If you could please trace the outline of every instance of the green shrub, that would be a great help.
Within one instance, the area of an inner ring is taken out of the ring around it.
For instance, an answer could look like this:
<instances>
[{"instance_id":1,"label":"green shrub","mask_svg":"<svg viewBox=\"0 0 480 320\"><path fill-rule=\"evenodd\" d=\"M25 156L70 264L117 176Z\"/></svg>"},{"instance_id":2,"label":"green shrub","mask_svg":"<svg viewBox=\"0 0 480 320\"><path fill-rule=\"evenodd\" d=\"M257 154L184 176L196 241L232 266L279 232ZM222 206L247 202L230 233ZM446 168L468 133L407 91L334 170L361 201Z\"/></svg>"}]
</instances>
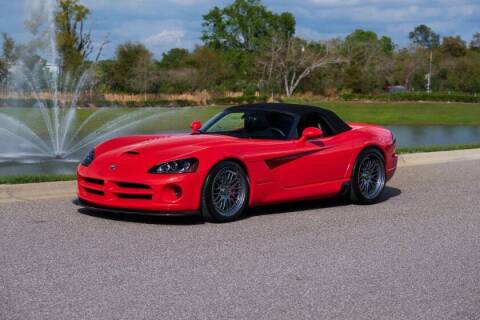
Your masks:
<instances>
[{"instance_id":1,"label":"green shrub","mask_svg":"<svg viewBox=\"0 0 480 320\"><path fill-rule=\"evenodd\" d=\"M388 94L386 93L373 95L365 94L346 93L339 96L345 101L360 100L387 101L418 101L453 102L476 103L480 103L480 96L471 95L463 93L451 93L441 92L435 93L417 92L412 93L398 93Z\"/></svg>"},{"instance_id":2,"label":"green shrub","mask_svg":"<svg viewBox=\"0 0 480 320\"><path fill-rule=\"evenodd\" d=\"M178 107L191 106L195 105L195 101L183 100L144 100L140 101L133 101L119 102L121 101L106 103L105 106L117 105L122 106L133 108L150 107Z\"/></svg>"},{"instance_id":3,"label":"green shrub","mask_svg":"<svg viewBox=\"0 0 480 320\"><path fill-rule=\"evenodd\" d=\"M83 107L102 107L121 106L133 108L150 107L177 107L194 106L198 104L194 101L186 100L153 100L131 101L109 101L98 99L100 100L86 101L82 101L78 102L78 106ZM239 97L223 97L210 100L208 103L211 104L227 105L232 104L255 103L265 102L269 100L267 96L244 95ZM11 107L15 106L28 107L33 107L38 102L34 99L0 99L0 107ZM53 105L51 100L43 100L49 106Z\"/></svg>"},{"instance_id":4,"label":"green shrub","mask_svg":"<svg viewBox=\"0 0 480 320\"><path fill-rule=\"evenodd\" d=\"M268 97L266 96L242 96L238 97L227 97L217 98L209 101L210 104L226 105L233 104L257 103L263 103L268 101Z\"/></svg>"}]
</instances>

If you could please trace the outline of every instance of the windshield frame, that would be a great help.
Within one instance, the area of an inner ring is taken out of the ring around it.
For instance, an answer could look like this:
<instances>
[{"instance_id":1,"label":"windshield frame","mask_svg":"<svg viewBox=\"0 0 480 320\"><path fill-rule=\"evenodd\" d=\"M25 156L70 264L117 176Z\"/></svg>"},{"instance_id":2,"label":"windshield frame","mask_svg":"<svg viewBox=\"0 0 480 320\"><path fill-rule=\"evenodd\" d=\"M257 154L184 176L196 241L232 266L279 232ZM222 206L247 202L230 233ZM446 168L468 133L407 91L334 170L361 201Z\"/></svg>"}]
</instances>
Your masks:
<instances>
[{"instance_id":1,"label":"windshield frame","mask_svg":"<svg viewBox=\"0 0 480 320\"><path fill-rule=\"evenodd\" d=\"M295 128L297 127L300 117L296 114L288 112L281 111L263 110L260 108L250 108L231 110L227 109L217 114L211 118L203 125L199 131L199 133L203 134L220 135L230 136L242 139L271 140L280 141L292 140L296 139L295 134ZM213 125L229 114L234 113L244 113L246 112L260 112L277 113L285 115L292 117L292 122L288 132L286 134L285 138L275 138L259 137L243 136L231 133L231 131L219 132L207 132Z\"/></svg>"}]
</instances>

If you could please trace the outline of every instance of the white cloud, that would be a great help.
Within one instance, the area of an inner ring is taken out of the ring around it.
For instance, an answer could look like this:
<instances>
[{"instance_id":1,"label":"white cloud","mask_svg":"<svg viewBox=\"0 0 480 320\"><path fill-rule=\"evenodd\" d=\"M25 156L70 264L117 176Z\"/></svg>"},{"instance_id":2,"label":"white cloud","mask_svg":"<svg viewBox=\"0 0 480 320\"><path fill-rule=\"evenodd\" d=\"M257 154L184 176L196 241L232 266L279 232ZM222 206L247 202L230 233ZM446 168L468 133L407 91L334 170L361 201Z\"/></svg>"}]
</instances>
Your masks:
<instances>
[{"instance_id":1,"label":"white cloud","mask_svg":"<svg viewBox=\"0 0 480 320\"><path fill-rule=\"evenodd\" d=\"M180 20L165 20L143 19L136 20L129 20L119 23L116 27L111 29L111 35L115 46L119 43L127 41L140 42L144 43L148 48L154 52L157 57L160 57L162 53L172 48L177 47L192 49L199 40L199 35L191 31L192 27Z\"/></svg>"},{"instance_id":2,"label":"white cloud","mask_svg":"<svg viewBox=\"0 0 480 320\"><path fill-rule=\"evenodd\" d=\"M408 32L420 24L426 24L442 36L454 34L459 35L468 40L476 29L475 25L480 15L480 2L476 0L459 0L455 1L447 0L382 0L307 0L303 6L292 6L284 5L282 9L291 10L297 19L297 29L299 34L310 39L324 39L338 36L342 37L358 28L375 31L380 35L388 35L398 44L402 46L408 44ZM266 0L270 5L278 2L275 0Z\"/></svg>"},{"instance_id":3,"label":"white cloud","mask_svg":"<svg viewBox=\"0 0 480 320\"><path fill-rule=\"evenodd\" d=\"M175 45L181 45L185 38L186 33L184 30L174 29L164 30L157 33L146 38L144 41L147 45L158 46Z\"/></svg>"}]
</instances>

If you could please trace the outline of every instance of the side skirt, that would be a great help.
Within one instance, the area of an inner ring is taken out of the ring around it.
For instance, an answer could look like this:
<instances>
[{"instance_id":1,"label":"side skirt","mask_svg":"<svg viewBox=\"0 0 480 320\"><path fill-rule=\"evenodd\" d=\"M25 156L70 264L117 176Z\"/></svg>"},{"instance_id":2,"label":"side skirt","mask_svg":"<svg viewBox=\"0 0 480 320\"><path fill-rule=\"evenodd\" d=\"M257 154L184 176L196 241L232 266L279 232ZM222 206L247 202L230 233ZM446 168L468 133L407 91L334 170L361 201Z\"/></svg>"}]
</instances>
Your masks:
<instances>
[{"instance_id":1,"label":"side skirt","mask_svg":"<svg viewBox=\"0 0 480 320\"><path fill-rule=\"evenodd\" d=\"M323 198L334 197L340 194L348 192L350 189L350 180L344 179L329 182L314 184L279 190L275 183L271 183L259 185L256 186L256 193L255 201L251 204L256 205L265 205L286 202L290 202Z\"/></svg>"}]
</instances>

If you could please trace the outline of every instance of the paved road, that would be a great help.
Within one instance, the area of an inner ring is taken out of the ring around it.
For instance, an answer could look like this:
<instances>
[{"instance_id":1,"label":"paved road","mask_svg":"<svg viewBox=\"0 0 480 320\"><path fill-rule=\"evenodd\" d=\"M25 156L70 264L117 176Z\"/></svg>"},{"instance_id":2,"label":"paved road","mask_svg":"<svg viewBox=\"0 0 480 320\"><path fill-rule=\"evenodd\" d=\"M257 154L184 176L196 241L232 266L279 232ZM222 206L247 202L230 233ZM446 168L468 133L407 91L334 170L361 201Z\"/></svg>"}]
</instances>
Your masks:
<instances>
[{"instance_id":1,"label":"paved road","mask_svg":"<svg viewBox=\"0 0 480 320\"><path fill-rule=\"evenodd\" d=\"M322 201L257 209L250 217L235 223L219 225L202 223L194 219L135 219L79 212L66 200L47 200L0 205L0 319L328 319L480 319L480 161L466 161L447 164L401 168L387 190L384 202L373 206L357 206L334 201Z\"/></svg>"}]
</instances>

